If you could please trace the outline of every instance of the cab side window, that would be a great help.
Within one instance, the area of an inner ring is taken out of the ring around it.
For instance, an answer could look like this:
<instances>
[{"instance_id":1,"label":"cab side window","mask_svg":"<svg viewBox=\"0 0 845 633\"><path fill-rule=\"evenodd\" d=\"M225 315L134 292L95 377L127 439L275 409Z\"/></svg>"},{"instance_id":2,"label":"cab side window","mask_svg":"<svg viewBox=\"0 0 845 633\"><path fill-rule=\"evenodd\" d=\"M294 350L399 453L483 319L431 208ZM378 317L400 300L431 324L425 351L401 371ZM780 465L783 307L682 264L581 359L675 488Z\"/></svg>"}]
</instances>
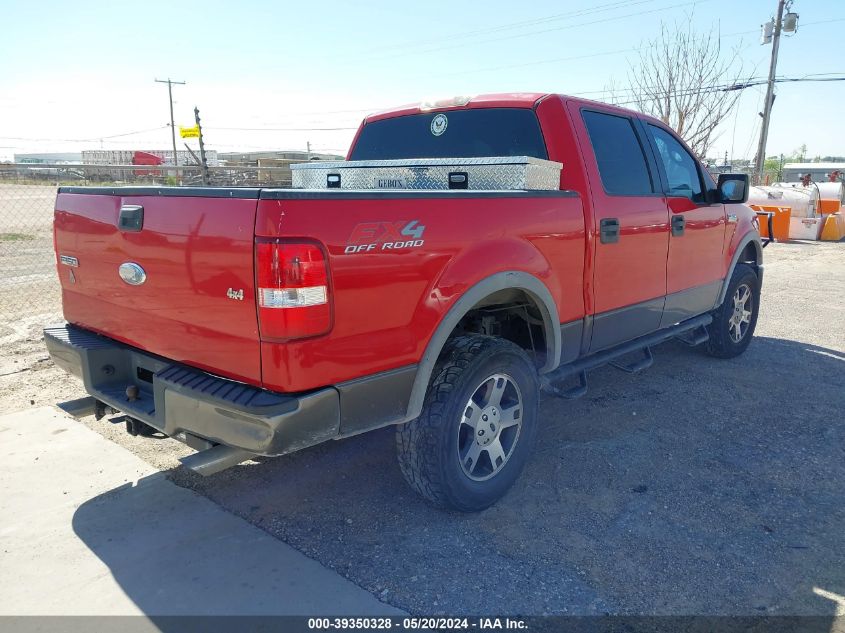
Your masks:
<instances>
[{"instance_id":1,"label":"cab side window","mask_svg":"<svg viewBox=\"0 0 845 633\"><path fill-rule=\"evenodd\" d=\"M670 196L686 197L697 203L706 202L700 175L696 161L689 153L672 135L662 128L649 124L648 128L658 153L658 157L664 168L668 182Z\"/></svg>"},{"instance_id":2,"label":"cab side window","mask_svg":"<svg viewBox=\"0 0 845 633\"><path fill-rule=\"evenodd\" d=\"M582 115L593 148L604 189L609 195L654 195L654 187L652 179L641 144L634 130L633 123L630 118L591 111L583 111Z\"/></svg>"}]
</instances>

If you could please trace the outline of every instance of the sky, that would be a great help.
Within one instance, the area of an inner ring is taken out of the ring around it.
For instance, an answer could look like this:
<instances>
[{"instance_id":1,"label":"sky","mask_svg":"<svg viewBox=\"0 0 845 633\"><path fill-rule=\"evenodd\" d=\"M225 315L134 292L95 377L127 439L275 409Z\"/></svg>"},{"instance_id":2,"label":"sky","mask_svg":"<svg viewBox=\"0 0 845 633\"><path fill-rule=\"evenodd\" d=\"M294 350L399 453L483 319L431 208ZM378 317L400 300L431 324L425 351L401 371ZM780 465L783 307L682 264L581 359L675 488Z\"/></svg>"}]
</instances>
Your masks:
<instances>
[{"instance_id":1,"label":"sky","mask_svg":"<svg viewBox=\"0 0 845 633\"><path fill-rule=\"evenodd\" d=\"M101 149L170 149L168 87L153 80L170 78L187 83L173 87L176 125L192 126L194 105L200 109L207 148L225 151L304 149L309 142L313 151L345 153L364 114L398 105L442 97L500 92L556 92L606 100L608 85L623 85L638 47L658 34L661 24L692 24L696 31L718 30L724 49L738 48L747 74L766 78L772 45L760 46L760 26L776 12L777 0L464 0L414 2L266 0L105 2L0 0L0 160L11 160L14 153ZM779 83L766 154L788 154L806 144L808 157L845 154L845 81ZM792 10L800 15L798 33L781 41L778 77L845 76L843 0L794 0ZM744 90L736 112L724 124L709 156L751 159L755 152L765 85Z\"/></svg>"}]
</instances>

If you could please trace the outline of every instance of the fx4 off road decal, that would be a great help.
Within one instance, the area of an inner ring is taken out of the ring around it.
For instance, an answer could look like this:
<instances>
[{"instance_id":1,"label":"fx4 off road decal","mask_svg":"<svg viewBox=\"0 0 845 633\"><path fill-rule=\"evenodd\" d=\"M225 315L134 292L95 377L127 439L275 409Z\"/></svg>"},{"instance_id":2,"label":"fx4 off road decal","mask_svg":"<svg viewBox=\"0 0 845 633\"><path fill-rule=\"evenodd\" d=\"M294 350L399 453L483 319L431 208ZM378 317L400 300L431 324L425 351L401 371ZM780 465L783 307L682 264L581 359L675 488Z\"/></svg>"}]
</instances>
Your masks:
<instances>
[{"instance_id":1,"label":"fx4 off road decal","mask_svg":"<svg viewBox=\"0 0 845 633\"><path fill-rule=\"evenodd\" d=\"M426 227L416 220L404 221L394 222L368 222L359 224L353 229L343 253L348 254L377 251L381 252L420 247L424 244L423 235Z\"/></svg>"}]
</instances>

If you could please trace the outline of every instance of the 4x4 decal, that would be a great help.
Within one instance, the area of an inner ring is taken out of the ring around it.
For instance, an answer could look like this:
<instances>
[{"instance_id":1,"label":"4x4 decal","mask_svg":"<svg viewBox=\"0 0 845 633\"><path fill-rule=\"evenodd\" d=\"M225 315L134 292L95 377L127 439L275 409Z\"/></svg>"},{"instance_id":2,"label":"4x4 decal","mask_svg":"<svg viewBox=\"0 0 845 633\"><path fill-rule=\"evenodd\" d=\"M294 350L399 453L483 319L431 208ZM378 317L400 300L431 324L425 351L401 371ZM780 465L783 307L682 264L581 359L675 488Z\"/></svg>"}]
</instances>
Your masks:
<instances>
[{"instance_id":1,"label":"4x4 decal","mask_svg":"<svg viewBox=\"0 0 845 633\"><path fill-rule=\"evenodd\" d=\"M394 222L371 222L361 223L355 226L347 241L347 245L344 250L344 254L378 251L389 251L420 247L424 244L423 235L426 227L420 224L418 220L404 221Z\"/></svg>"}]
</instances>

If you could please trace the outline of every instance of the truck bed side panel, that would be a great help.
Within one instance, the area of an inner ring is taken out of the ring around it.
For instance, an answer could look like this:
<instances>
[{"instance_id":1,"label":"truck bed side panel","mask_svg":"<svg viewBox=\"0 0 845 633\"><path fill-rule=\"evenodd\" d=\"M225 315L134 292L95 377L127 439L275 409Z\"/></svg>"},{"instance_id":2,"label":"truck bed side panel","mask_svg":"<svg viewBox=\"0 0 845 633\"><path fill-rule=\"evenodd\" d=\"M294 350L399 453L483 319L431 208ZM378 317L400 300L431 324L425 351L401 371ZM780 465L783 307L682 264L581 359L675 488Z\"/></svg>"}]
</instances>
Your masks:
<instances>
[{"instance_id":1,"label":"truck bed side panel","mask_svg":"<svg viewBox=\"0 0 845 633\"><path fill-rule=\"evenodd\" d=\"M283 343L262 342L263 381L267 388L283 391L307 390L417 363L440 320L452 304L473 284L505 269L529 272L545 283L556 303L561 323L583 317L582 284L584 260L584 223L580 198L571 192L523 193L511 192L365 193L289 191L277 193L279 199L260 200L255 234L266 237L319 239L328 250L334 308L334 326L327 336ZM409 240L412 246L385 248L386 243Z\"/></svg>"}]
</instances>

